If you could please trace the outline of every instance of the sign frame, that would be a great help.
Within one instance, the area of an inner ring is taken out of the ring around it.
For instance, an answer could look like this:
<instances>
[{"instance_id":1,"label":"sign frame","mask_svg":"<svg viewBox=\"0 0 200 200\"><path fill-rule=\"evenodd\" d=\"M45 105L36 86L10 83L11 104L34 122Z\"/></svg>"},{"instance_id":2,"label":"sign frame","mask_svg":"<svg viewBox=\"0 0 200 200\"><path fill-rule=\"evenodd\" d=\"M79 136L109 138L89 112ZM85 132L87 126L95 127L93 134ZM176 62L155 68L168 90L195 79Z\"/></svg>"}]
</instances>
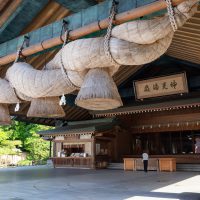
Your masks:
<instances>
[{"instance_id":1,"label":"sign frame","mask_svg":"<svg viewBox=\"0 0 200 200\"><path fill-rule=\"evenodd\" d=\"M135 99L141 101L145 99L149 99L161 97L166 97L168 96L181 94L188 93L189 91L188 87L188 83L187 79L186 72L179 72L181 73L165 75L153 77L140 80L137 80L133 81L133 86L135 95ZM141 99L141 95L137 94L139 93L138 90L139 84L144 84L146 81L148 84L148 81L151 82L155 80L156 81L164 80L168 78L174 78L181 77L183 81L183 87L184 89L180 91L174 92L169 92L165 94L160 94L144 95Z\"/></svg>"}]
</instances>

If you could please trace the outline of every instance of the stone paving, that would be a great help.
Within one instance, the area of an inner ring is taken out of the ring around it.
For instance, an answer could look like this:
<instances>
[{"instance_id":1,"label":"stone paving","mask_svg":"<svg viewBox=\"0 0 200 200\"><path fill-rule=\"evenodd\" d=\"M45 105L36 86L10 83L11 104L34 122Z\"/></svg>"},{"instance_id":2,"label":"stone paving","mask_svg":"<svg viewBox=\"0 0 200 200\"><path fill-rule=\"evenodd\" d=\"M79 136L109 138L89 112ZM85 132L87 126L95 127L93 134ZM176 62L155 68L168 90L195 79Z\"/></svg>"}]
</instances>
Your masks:
<instances>
[{"instance_id":1,"label":"stone paving","mask_svg":"<svg viewBox=\"0 0 200 200\"><path fill-rule=\"evenodd\" d=\"M147 173L140 171L135 172L118 170L97 170L75 169L55 169L44 166L42 167L25 167L5 169L0 169L0 200L200 200L200 173L194 172L157 172L151 171Z\"/></svg>"}]
</instances>

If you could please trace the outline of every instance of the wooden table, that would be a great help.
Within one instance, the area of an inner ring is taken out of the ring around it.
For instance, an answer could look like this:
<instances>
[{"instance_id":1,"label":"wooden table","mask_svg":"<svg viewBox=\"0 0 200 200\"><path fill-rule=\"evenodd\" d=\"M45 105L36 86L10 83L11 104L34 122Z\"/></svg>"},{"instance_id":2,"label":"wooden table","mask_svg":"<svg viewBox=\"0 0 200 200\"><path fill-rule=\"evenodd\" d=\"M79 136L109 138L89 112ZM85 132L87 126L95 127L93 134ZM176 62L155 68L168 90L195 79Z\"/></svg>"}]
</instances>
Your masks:
<instances>
[{"instance_id":1,"label":"wooden table","mask_svg":"<svg viewBox=\"0 0 200 200\"><path fill-rule=\"evenodd\" d=\"M158 164L159 162L157 158L149 158L148 163L148 170L152 170L159 171L159 164ZM138 158L137 160L136 158L135 165L136 170L144 170L144 166L143 161L141 158Z\"/></svg>"},{"instance_id":2,"label":"wooden table","mask_svg":"<svg viewBox=\"0 0 200 200\"><path fill-rule=\"evenodd\" d=\"M92 168L92 157L55 157L51 158L53 162L55 168L58 167L77 167Z\"/></svg>"},{"instance_id":3,"label":"wooden table","mask_svg":"<svg viewBox=\"0 0 200 200\"><path fill-rule=\"evenodd\" d=\"M148 170L166 171L171 171L169 172L176 171L176 158L150 158L148 161ZM143 162L141 158L124 158L124 170L132 170L130 171L142 170L144 169L143 164Z\"/></svg>"},{"instance_id":4,"label":"wooden table","mask_svg":"<svg viewBox=\"0 0 200 200\"><path fill-rule=\"evenodd\" d=\"M128 170L135 171L136 170L135 165L135 160L137 159L133 158L124 158L124 170Z\"/></svg>"},{"instance_id":5,"label":"wooden table","mask_svg":"<svg viewBox=\"0 0 200 200\"><path fill-rule=\"evenodd\" d=\"M159 158L159 167L160 171L168 171L173 172L171 171L176 171L176 159L174 158Z\"/></svg>"}]
</instances>

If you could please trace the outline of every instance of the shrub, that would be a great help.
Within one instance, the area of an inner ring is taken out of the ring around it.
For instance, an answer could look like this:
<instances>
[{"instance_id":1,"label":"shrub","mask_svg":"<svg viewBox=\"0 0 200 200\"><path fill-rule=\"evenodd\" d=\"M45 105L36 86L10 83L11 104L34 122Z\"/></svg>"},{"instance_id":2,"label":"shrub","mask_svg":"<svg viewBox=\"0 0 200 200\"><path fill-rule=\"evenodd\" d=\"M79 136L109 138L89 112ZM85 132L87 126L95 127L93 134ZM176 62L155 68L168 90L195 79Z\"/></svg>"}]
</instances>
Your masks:
<instances>
[{"instance_id":1,"label":"shrub","mask_svg":"<svg viewBox=\"0 0 200 200\"><path fill-rule=\"evenodd\" d=\"M18 162L18 166L27 166L32 165L32 161L28 160L22 160Z\"/></svg>"}]
</instances>

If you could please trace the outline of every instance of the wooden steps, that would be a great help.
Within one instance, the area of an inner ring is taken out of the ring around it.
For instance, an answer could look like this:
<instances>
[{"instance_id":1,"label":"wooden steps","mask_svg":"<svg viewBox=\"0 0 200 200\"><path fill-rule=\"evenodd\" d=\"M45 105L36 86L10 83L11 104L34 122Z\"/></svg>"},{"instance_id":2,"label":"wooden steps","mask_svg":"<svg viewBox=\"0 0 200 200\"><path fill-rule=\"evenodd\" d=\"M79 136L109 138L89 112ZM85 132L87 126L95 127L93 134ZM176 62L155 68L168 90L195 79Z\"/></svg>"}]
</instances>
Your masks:
<instances>
[{"instance_id":1,"label":"wooden steps","mask_svg":"<svg viewBox=\"0 0 200 200\"><path fill-rule=\"evenodd\" d=\"M200 172L200 164L177 164L177 171L189 171Z\"/></svg>"},{"instance_id":2,"label":"wooden steps","mask_svg":"<svg viewBox=\"0 0 200 200\"><path fill-rule=\"evenodd\" d=\"M124 168L124 164L122 163L109 163L108 167L107 168L107 169L111 169L114 170L112 169L119 170L123 170Z\"/></svg>"}]
</instances>

